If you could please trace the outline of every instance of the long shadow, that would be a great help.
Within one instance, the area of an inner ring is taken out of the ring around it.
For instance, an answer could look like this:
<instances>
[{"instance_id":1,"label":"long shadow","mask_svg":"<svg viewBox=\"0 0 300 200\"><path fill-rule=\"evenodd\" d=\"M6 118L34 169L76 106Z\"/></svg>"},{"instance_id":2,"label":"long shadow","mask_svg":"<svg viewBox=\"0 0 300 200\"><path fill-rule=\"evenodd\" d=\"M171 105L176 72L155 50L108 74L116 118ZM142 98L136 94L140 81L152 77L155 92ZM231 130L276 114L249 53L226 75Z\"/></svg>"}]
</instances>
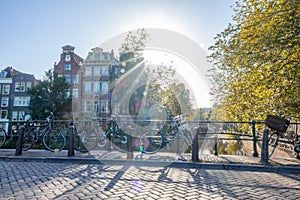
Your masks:
<instances>
[{"instance_id":1,"label":"long shadow","mask_svg":"<svg viewBox=\"0 0 300 200\"><path fill-rule=\"evenodd\" d=\"M284 186L276 186L261 184L254 181L254 183L248 182L245 180L241 183L240 181L234 182L235 181L227 182L223 181L223 177L212 175L212 173L208 173L208 170L201 170L195 169L195 173L194 171L193 173L191 169L185 169L192 177L196 188L200 189L204 187L203 186L205 183L207 186L207 190L208 192L212 192L216 191L212 188L219 188L219 191L226 193L229 197L235 198L239 198L238 197L234 188L244 188L246 192L247 188L249 188L256 189L254 188L259 188L272 189L273 191L286 190L291 190L300 191L300 188L294 187L293 188ZM289 178L299 181L300 177L295 174L292 174L276 173L283 176ZM250 178L248 177L240 177L240 179L246 178ZM206 177L207 181L204 181Z\"/></svg>"},{"instance_id":2,"label":"long shadow","mask_svg":"<svg viewBox=\"0 0 300 200\"><path fill-rule=\"evenodd\" d=\"M126 171L128 170L129 166L123 166L123 168L118 171L118 172L110 182L111 183L108 183L106 187L103 189L106 191L108 191L112 189L120 179L123 175L125 172Z\"/></svg>"},{"instance_id":3,"label":"long shadow","mask_svg":"<svg viewBox=\"0 0 300 200\"><path fill-rule=\"evenodd\" d=\"M195 188L198 190L203 190L208 193L215 194L226 193L227 196L231 198L239 198L236 188L245 188L245 193L248 190L252 190L257 188L261 188L270 189L273 191L285 190L289 190L300 191L300 188L294 187L289 187L282 185L266 185L255 181L251 182L247 181L248 180L243 180L243 177L239 177L224 179L221 174L214 175L210 169L197 169L185 168L179 169L186 172L192 177L192 181L188 179L184 180L174 180L169 176L171 172L172 167L167 166L160 169L155 168L155 170L150 170L144 167L136 166L141 171L152 173L159 173L157 180L149 180L145 178L141 178L141 182L161 182L178 184L182 186L184 185ZM299 181L300 177L298 175L272 172L273 173L281 175L285 177L293 179ZM249 179L252 177L249 175L245 178ZM227 174L227 170L223 172ZM224 181L228 179L228 182ZM270 171L266 173L271 173Z\"/></svg>"}]
</instances>

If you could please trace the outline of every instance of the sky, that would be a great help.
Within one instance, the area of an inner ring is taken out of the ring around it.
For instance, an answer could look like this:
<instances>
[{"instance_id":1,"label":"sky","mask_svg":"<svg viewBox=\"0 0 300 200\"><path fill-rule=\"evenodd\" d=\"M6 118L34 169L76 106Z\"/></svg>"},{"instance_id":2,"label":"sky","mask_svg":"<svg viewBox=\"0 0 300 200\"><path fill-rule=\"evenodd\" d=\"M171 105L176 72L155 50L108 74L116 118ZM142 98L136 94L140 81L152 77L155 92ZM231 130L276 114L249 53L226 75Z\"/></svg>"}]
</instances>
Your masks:
<instances>
[{"instance_id":1,"label":"sky","mask_svg":"<svg viewBox=\"0 0 300 200\"><path fill-rule=\"evenodd\" d=\"M59 61L62 50L61 47L68 44L75 47L75 53L84 58L92 48L99 46L104 42L115 36L123 33L127 31L139 28L157 28L175 31L186 36L207 51L208 47L214 44L214 36L226 28L232 17L234 0L118 0L0 0L0 25L1 29L0 42L0 70L10 66L18 70L29 74L33 74L36 78L43 78L44 72L53 67L54 63ZM112 49L104 49L109 51Z\"/></svg>"},{"instance_id":2,"label":"sky","mask_svg":"<svg viewBox=\"0 0 300 200\"><path fill-rule=\"evenodd\" d=\"M8 66L12 66L20 71L35 75L38 78L42 77L45 71L51 68L55 62L59 61L62 46L69 44L75 46L75 53L84 58L90 50L112 37L132 29L141 28L163 28L176 31L187 36L206 49L214 42L213 38L216 34L225 29L233 14L232 8L230 6L234 4L234 0L119 0L20 0L0 0L0 25L1 29L0 40L0 68L2 69Z\"/></svg>"}]
</instances>

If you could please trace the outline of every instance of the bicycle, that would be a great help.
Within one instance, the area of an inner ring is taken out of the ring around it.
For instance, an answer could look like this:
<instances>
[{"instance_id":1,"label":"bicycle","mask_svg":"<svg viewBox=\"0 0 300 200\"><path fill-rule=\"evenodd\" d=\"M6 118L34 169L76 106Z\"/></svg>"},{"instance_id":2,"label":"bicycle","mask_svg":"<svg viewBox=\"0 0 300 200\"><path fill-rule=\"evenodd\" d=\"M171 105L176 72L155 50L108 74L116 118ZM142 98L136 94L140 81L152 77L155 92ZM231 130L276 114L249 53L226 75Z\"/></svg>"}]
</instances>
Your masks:
<instances>
[{"instance_id":1,"label":"bicycle","mask_svg":"<svg viewBox=\"0 0 300 200\"><path fill-rule=\"evenodd\" d=\"M157 152L161 149L165 147L169 147L175 140L181 137L183 138L190 149L192 149L192 145L193 137L192 131L189 130L188 125L186 121L183 121L183 116L185 115L179 115L172 118L171 123L164 123L162 127L158 130L149 130L145 131L139 139L139 144L140 152L147 154L153 154Z\"/></svg>"},{"instance_id":2,"label":"bicycle","mask_svg":"<svg viewBox=\"0 0 300 200\"><path fill-rule=\"evenodd\" d=\"M268 143L269 149L268 158L270 158L279 144L279 142L283 142L287 143L292 144L294 152L299 153L300 153L300 135L288 133L287 130L290 124L290 121L281 117L272 115L268 115L264 124L268 127L273 131L268 137ZM287 141L282 140L287 138Z\"/></svg>"},{"instance_id":3,"label":"bicycle","mask_svg":"<svg viewBox=\"0 0 300 200\"><path fill-rule=\"evenodd\" d=\"M98 143L99 145L99 141L102 145L105 143L105 139L107 138L112 144L112 147L116 150L120 151L121 152L125 152L127 151L127 147L128 139L129 135L122 130L119 126L115 118L118 117L115 113L111 120L108 121L107 126L102 135L106 137L99 137Z\"/></svg>"},{"instance_id":4,"label":"bicycle","mask_svg":"<svg viewBox=\"0 0 300 200\"><path fill-rule=\"evenodd\" d=\"M6 141L8 136L6 132L3 128L0 128L0 148L5 145Z\"/></svg>"},{"instance_id":5,"label":"bicycle","mask_svg":"<svg viewBox=\"0 0 300 200\"><path fill-rule=\"evenodd\" d=\"M100 146L98 141L98 144L97 141L99 137L97 134L97 131L93 128L87 127L83 128L79 126L79 122L75 123L74 122L74 127L73 131L74 137L74 148L75 150L80 152L83 153L89 152L91 150L95 149L97 145ZM69 137L69 129L63 129L59 131L68 139Z\"/></svg>"},{"instance_id":6,"label":"bicycle","mask_svg":"<svg viewBox=\"0 0 300 200\"><path fill-rule=\"evenodd\" d=\"M23 147L22 145L23 151L26 151L32 148L34 144L40 144L42 143L46 150L52 151L53 152L57 152L63 150L66 145L66 139L65 137L60 130L56 129L52 129L52 125L53 119L54 117L52 112L46 119L46 120L39 123L38 121L28 122L25 124L24 128L25 134L24 132Z\"/></svg>"},{"instance_id":7,"label":"bicycle","mask_svg":"<svg viewBox=\"0 0 300 200\"><path fill-rule=\"evenodd\" d=\"M88 127L82 127L78 122L74 127L74 146L75 150L85 153L98 147L102 148L108 145L108 141L109 141L113 144L113 148L121 152L125 152L127 149L127 142L128 134L127 134L121 129L120 129L114 116L112 119L108 121L106 129L103 132L102 128ZM66 137L68 137L68 129L63 129L65 130L61 130Z\"/></svg>"}]
</instances>

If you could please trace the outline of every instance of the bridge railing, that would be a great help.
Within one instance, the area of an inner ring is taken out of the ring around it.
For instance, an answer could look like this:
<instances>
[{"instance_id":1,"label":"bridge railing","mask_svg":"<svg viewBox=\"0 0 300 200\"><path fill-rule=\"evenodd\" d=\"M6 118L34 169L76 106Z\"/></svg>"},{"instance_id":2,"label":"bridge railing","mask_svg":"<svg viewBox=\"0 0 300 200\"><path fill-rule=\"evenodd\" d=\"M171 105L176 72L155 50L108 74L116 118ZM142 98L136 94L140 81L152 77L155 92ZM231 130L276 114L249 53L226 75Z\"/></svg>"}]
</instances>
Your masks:
<instances>
[{"instance_id":1,"label":"bridge railing","mask_svg":"<svg viewBox=\"0 0 300 200\"><path fill-rule=\"evenodd\" d=\"M184 153L192 154L192 160L197 162L199 154L212 154L217 155L221 154L250 155L257 158L260 154L259 150L261 146L262 137L264 128L264 121L235 122L229 121L203 121L195 120L193 121L187 121L190 125L190 131L192 131L194 136L192 152L189 148ZM74 127L70 123L72 122L75 126L79 124L100 131L104 128L103 123L99 123L94 120L80 120L76 121L62 120L54 120L54 124L58 127ZM8 122L0 122L1 127L6 127L11 140L17 141L17 137L22 132L20 128L24 125L25 121L10 121ZM136 148L132 148L135 138L140 136L132 127L131 130L132 132L128 134L132 136L132 142L128 142L129 150L136 151ZM292 131L296 134L300 135L300 123L296 123L292 122L289 127L289 131ZM177 149L179 145L174 144L172 148L168 149L163 149L162 151L178 152ZM130 124L131 122L126 118L122 120L123 128L126 123ZM71 144L71 151L74 151L74 149ZM74 156L73 152L67 155ZM178 142L184 138L180 137ZM5 148L5 146L1 148Z\"/></svg>"}]
</instances>

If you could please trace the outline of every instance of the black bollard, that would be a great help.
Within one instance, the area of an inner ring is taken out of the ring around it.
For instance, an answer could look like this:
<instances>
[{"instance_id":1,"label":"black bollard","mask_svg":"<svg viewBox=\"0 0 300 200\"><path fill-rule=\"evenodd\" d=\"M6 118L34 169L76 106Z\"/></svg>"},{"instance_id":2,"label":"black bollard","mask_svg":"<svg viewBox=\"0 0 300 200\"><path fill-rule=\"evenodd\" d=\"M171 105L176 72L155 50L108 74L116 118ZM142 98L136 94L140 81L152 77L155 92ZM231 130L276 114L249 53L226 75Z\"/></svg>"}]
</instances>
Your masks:
<instances>
[{"instance_id":1,"label":"black bollard","mask_svg":"<svg viewBox=\"0 0 300 200\"><path fill-rule=\"evenodd\" d=\"M15 156L19 156L22 155L22 149L24 137L25 127L23 126L21 126L19 130L19 133L18 138L16 143L16 147Z\"/></svg>"},{"instance_id":2,"label":"black bollard","mask_svg":"<svg viewBox=\"0 0 300 200\"><path fill-rule=\"evenodd\" d=\"M68 156L73 156L75 155L74 142L74 124L72 121L69 125L69 136L68 151Z\"/></svg>"},{"instance_id":3,"label":"black bollard","mask_svg":"<svg viewBox=\"0 0 300 200\"><path fill-rule=\"evenodd\" d=\"M263 134L262 142L261 157L260 163L266 165L270 164L269 163L268 158L268 129L264 129Z\"/></svg>"},{"instance_id":4,"label":"black bollard","mask_svg":"<svg viewBox=\"0 0 300 200\"><path fill-rule=\"evenodd\" d=\"M127 159L133 159L133 147L132 140L132 136L133 135L129 134L127 136Z\"/></svg>"},{"instance_id":5,"label":"black bollard","mask_svg":"<svg viewBox=\"0 0 300 200\"><path fill-rule=\"evenodd\" d=\"M199 161L199 142L198 140L200 128L199 126L196 130L196 133L193 140L192 147L192 161L195 162Z\"/></svg>"},{"instance_id":6,"label":"black bollard","mask_svg":"<svg viewBox=\"0 0 300 200\"><path fill-rule=\"evenodd\" d=\"M256 122L254 119L252 122L252 128L253 142L253 157L258 157L257 147L257 143L256 130L256 126L255 128L256 124Z\"/></svg>"},{"instance_id":7,"label":"black bollard","mask_svg":"<svg viewBox=\"0 0 300 200\"><path fill-rule=\"evenodd\" d=\"M218 156L218 136L215 137L214 151L214 155L217 156Z\"/></svg>"}]
</instances>

